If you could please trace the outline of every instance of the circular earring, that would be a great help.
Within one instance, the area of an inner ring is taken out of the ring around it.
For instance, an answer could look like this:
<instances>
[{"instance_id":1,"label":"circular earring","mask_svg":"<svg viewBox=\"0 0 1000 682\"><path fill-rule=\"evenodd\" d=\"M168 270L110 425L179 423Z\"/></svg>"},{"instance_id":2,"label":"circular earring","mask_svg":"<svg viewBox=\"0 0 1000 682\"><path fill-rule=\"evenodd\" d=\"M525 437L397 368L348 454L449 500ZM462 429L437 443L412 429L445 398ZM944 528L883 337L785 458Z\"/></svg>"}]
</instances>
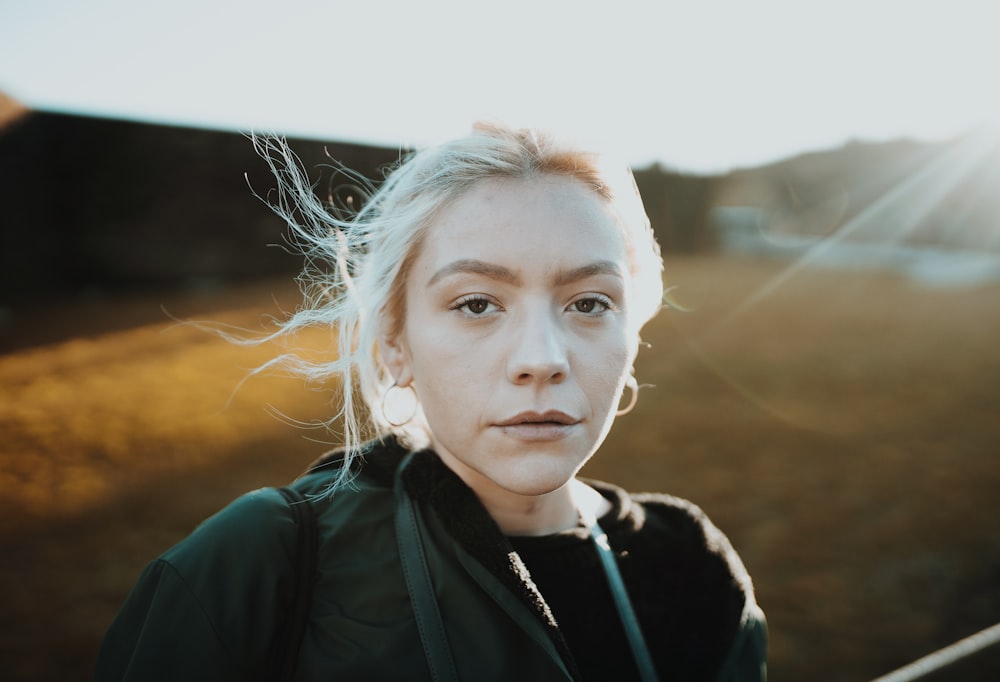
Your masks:
<instances>
[{"instance_id":1,"label":"circular earring","mask_svg":"<svg viewBox=\"0 0 1000 682\"><path fill-rule=\"evenodd\" d=\"M412 385L400 386L394 382L383 394L380 404L380 408L383 419L392 427L400 427L406 424L416 416L418 405L418 400L416 392ZM398 413L409 414L404 420L392 419L391 413L398 417ZM407 410L403 412L405 405L402 404L408 401L410 403ZM399 393L394 394L393 389L400 389ZM407 393L404 389L409 389ZM403 397L408 395L410 398Z\"/></svg>"},{"instance_id":2,"label":"circular earring","mask_svg":"<svg viewBox=\"0 0 1000 682\"><path fill-rule=\"evenodd\" d=\"M626 407L616 411L616 416L622 416L629 413L635 406L637 404L639 387L634 376L630 375L627 380L625 386L631 390L631 399Z\"/></svg>"}]
</instances>

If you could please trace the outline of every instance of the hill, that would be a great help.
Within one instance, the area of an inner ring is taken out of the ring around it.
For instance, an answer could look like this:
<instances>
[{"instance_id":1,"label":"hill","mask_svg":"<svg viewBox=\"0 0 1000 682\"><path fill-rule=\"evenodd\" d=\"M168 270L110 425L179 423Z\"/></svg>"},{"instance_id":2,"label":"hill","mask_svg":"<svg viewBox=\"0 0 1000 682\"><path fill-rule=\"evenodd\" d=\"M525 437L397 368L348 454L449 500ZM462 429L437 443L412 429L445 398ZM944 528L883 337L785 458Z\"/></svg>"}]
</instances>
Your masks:
<instances>
[{"instance_id":1,"label":"hill","mask_svg":"<svg viewBox=\"0 0 1000 682\"><path fill-rule=\"evenodd\" d=\"M725 177L717 197L719 206L751 206L758 212L760 229L772 237L830 238L859 243L992 251L1000 254L1000 196L994 191L1000 184L1000 137L979 131L947 142L921 143L910 140L897 140L878 144L853 142L837 149L808 153L759 168L737 171Z\"/></svg>"}]
</instances>

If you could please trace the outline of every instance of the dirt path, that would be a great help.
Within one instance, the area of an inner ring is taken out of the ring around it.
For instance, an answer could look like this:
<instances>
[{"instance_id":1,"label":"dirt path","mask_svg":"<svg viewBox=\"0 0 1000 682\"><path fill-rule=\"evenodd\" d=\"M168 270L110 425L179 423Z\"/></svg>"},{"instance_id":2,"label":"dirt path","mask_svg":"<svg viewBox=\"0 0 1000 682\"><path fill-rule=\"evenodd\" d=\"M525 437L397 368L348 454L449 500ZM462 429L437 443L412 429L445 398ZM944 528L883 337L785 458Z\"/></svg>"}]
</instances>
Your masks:
<instances>
[{"instance_id":1,"label":"dirt path","mask_svg":"<svg viewBox=\"0 0 1000 682\"><path fill-rule=\"evenodd\" d=\"M783 265L706 259L674 260L668 279L681 285L675 294L690 312L667 311L648 330L636 372L645 389L636 410L621 422L585 473L633 488L663 490L694 499L730 535L753 575L771 626L773 679L859 680L874 676L1000 619L1000 463L996 456L1000 442L1000 286L947 290L922 289L894 276L849 272L803 272L770 291ZM244 490L288 480L326 446L306 439L324 436L287 425L267 415L267 405L303 421L327 415L326 395L278 377L255 377L230 399L245 371L276 353L276 347L236 348L201 331L164 321L161 303L179 317L196 316L256 328L262 314L295 307L295 292L284 282L261 282L199 294L138 297L84 306L53 306L15 320L21 331L4 333L6 354L0 357L0 600L0 666L18 680L86 679L101 635L141 567L204 518ZM961 679L996 679L1000 653L970 662ZM298 341L322 349L328 339L320 331Z\"/></svg>"}]
</instances>

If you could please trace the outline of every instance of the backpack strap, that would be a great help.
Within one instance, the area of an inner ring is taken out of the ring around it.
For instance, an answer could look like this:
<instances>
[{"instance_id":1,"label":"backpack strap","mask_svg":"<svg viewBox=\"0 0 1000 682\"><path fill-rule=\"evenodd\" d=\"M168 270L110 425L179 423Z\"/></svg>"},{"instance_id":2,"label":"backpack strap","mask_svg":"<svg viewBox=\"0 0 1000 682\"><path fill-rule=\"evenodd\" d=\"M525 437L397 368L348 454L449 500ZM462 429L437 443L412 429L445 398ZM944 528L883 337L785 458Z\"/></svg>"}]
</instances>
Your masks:
<instances>
[{"instance_id":1,"label":"backpack strap","mask_svg":"<svg viewBox=\"0 0 1000 682\"><path fill-rule=\"evenodd\" d=\"M404 489L402 481L402 472L414 457L412 452L397 469L394 490L396 500L395 525L402 566L419 635L423 646L428 669L434 682L457 682L459 678L455 666L446 632L438 606L437 598L430 575L419 531L414 503Z\"/></svg>"},{"instance_id":2,"label":"backpack strap","mask_svg":"<svg viewBox=\"0 0 1000 682\"><path fill-rule=\"evenodd\" d=\"M277 634L275 652L271 658L271 668L277 673L271 678L287 682L292 682L297 665L299 652L312 600L316 571L318 534L315 512L308 499L297 488L283 487L278 490L288 503L298 530L295 558L295 592L285 622Z\"/></svg>"}]
</instances>

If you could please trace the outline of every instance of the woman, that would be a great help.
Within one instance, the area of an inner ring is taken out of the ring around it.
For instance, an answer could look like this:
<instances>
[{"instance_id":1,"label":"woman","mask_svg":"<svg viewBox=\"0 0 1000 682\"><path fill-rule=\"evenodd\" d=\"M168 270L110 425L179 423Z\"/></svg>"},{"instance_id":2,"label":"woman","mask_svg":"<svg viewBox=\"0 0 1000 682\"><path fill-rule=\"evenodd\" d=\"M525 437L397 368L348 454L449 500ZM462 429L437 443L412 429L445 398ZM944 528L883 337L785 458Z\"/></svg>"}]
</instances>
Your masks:
<instances>
[{"instance_id":1,"label":"woman","mask_svg":"<svg viewBox=\"0 0 1000 682\"><path fill-rule=\"evenodd\" d=\"M292 486L306 497L317 521L316 551L303 580L296 509L274 488L241 497L148 567L106 637L98 665L99 680L238 680L275 678L281 650L292 649L296 680L523 680L592 679L763 680L766 628L746 572L725 537L690 503L665 495L631 495L611 485L582 481L575 476L604 440L622 400L634 405L638 387L632 373L641 327L660 309L662 260L629 172L530 132L481 126L464 138L416 153L398 167L355 215L346 215L316 201L303 174L282 144L265 144L282 187L278 209L303 240L308 255L307 305L286 323L281 334L318 322L338 328L338 360L316 365L289 357L276 361L310 378L341 376L346 447L324 458ZM302 581L314 580L304 615L292 614ZM368 412L374 437L366 441L361 412ZM367 410L354 409L356 392Z\"/></svg>"}]
</instances>

